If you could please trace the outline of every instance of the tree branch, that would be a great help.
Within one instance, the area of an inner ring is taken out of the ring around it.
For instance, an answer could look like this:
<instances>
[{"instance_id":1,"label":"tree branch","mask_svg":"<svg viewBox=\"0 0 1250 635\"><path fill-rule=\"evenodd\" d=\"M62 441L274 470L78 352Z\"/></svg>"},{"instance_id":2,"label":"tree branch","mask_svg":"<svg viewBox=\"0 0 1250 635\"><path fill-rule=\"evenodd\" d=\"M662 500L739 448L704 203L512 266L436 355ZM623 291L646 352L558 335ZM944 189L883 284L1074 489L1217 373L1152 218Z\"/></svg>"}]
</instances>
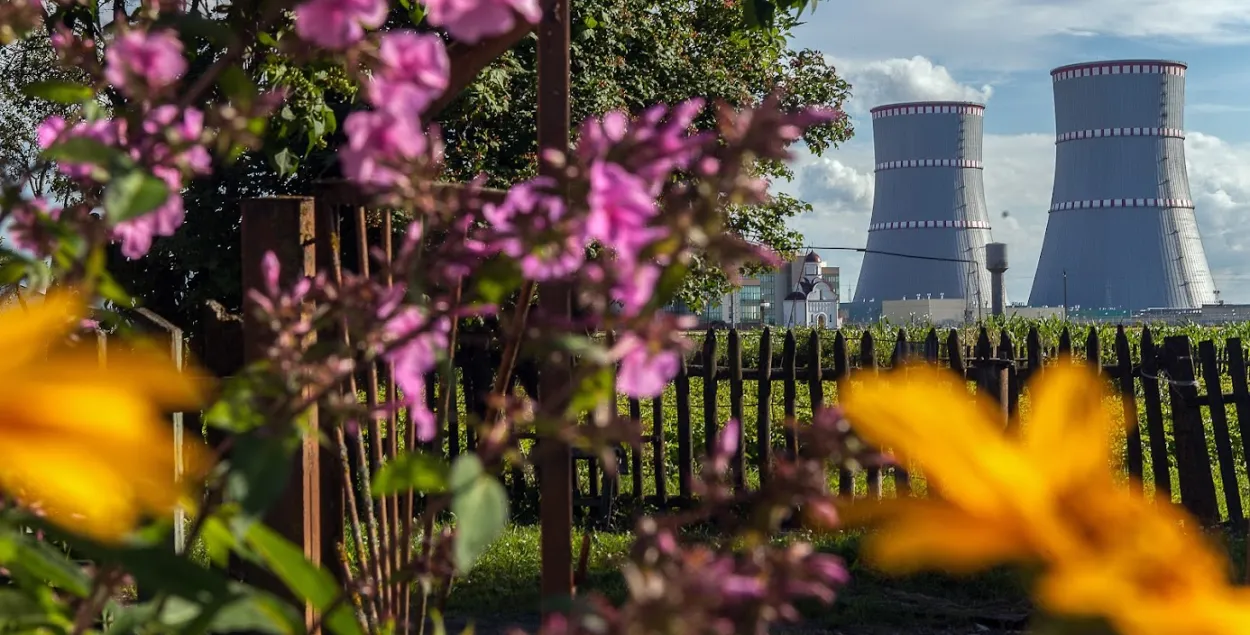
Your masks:
<instances>
[{"instance_id":1,"label":"tree branch","mask_svg":"<svg viewBox=\"0 0 1250 635\"><path fill-rule=\"evenodd\" d=\"M535 26L519 19L517 26L509 32L473 45L454 42L448 47L451 68L449 85L446 91L427 109L426 118L430 120L434 119L465 90L485 67L534 31Z\"/></svg>"}]
</instances>

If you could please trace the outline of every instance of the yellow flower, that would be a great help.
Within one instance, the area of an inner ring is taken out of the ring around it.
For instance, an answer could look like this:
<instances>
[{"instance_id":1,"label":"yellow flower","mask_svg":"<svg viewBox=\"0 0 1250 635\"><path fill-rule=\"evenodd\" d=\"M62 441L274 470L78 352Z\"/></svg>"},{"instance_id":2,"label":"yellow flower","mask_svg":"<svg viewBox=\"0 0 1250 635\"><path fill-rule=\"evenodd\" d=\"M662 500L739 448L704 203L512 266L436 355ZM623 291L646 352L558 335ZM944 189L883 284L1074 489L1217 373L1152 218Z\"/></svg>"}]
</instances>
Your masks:
<instances>
[{"instance_id":1,"label":"yellow flower","mask_svg":"<svg viewBox=\"0 0 1250 635\"><path fill-rule=\"evenodd\" d=\"M1194 522L1165 501L1153 502L1117 484L1111 466L1110 443L1114 422L1104 406L1104 381L1080 365L1060 364L1047 370L1030 388L1031 414L1017 437L1005 432L999 411L983 399L970 399L963 381L949 372L922 367L869 379L849 394L843 406L855 430L868 441L920 466L941 497L846 504L842 517L852 524L877 524L880 528L865 540L865 557L884 570L902 574L928 568L965 573L1010 562L1042 565L1037 594L1041 605L1059 614L1105 616L1126 633L1187 633L1250 632L1250 607L1243 592L1228 586L1221 556L1191 532Z\"/></svg>"},{"instance_id":2,"label":"yellow flower","mask_svg":"<svg viewBox=\"0 0 1250 635\"><path fill-rule=\"evenodd\" d=\"M101 368L95 351L63 346L64 337L77 325L85 306L69 294L50 293L43 302L31 305L28 312L16 308L0 312L0 483L0 489L43 512L49 519L67 529L102 541L115 542L131 532L145 515L168 515L179 504L189 502L183 494L205 472L208 454L192 433L183 445L187 480L176 484L173 433L165 413L200 405L205 385L193 372L180 373L167 357L139 346L133 351L109 350L106 368Z\"/></svg>"}]
</instances>

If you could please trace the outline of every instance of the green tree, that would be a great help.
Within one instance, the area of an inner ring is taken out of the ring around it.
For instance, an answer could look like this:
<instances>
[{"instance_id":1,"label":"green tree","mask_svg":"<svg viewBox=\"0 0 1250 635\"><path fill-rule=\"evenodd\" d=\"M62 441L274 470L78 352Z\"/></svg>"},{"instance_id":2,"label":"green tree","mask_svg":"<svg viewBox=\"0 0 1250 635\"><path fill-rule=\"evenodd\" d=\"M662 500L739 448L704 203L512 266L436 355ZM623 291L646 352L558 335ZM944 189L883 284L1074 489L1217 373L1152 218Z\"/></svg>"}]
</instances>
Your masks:
<instances>
[{"instance_id":1,"label":"green tree","mask_svg":"<svg viewBox=\"0 0 1250 635\"><path fill-rule=\"evenodd\" d=\"M851 89L817 51L793 51L786 44L799 19L786 10L773 14L770 28L746 29L742 12L727 10L725 0L578 0L573 3L572 46L572 114L575 122L618 108L636 112L653 103L675 103L695 96L742 105L756 103L775 88L784 89L788 105L841 105ZM158 240L148 258L129 263L115 254L110 267L122 283L150 307L187 327L196 323L205 301L214 298L233 310L240 306L237 201L248 196L309 193L316 179L338 176L334 150L345 140L336 125L361 104L355 103L355 90L332 65L292 67L276 46L250 52L247 66L261 87L284 86L292 97L266 133L281 151L267 158L247 157L210 179L194 183L186 193L187 224L177 236ZM491 186L503 187L536 173L536 36L530 35L484 70L438 118L448 148L444 179L463 182L485 173ZM806 203L781 194L765 206L727 209L727 229L784 253L794 253L802 244L802 236L786 227L786 220L809 209ZM696 262L694 280L682 291L682 298L695 307L727 287L723 275ZM851 137L850 123L844 120L809 130L802 143L818 154ZM228 23L257 24L254 6L236 3L223 14ZM788 179L792 175L782 163L760 164L758 173L767 179ZM397 7L386 28L414 28L414 15ZM203 69L221 53L207 46L192 65ZM696 125L708 129L715 124L710 108ZM786 1L778 5L789 10L804 3ZM281 37L275 29L271 42Z\"/></svg>"}]
</instances>

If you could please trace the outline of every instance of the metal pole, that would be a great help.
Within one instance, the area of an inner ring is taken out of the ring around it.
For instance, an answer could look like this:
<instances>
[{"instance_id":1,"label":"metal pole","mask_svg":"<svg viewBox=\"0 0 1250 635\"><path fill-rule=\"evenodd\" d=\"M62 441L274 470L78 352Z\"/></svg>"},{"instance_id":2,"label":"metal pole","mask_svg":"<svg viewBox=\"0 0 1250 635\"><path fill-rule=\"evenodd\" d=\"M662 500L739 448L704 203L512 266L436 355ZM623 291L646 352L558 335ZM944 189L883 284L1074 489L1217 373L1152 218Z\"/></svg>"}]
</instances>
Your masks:
<instances>
[{"instance_id":1,"label":"metal pole","mask_svg":"<svg viewBox=\"0 0 1250 635\"><path fill-rule=\"evenodd\" d=\"M552 611L551 601L571 596L574 592L572 566L572 452L567 444L553 437L541 439L540 525L541 587L544 614ZM538 74L537 109L537 139L540 152L540 173L564 183L559 171L541 160L546 151L568 152L570 132L570 0L548 0L538 30L537 57ZM562 392L571 380L571 370L566 362L550 362L542 369L540 393L545 401ZM571 292L566 284L549 284L540 289L540 301L544 314L571 316ZM551 412L563 412L563 408L554 408Z\"/></svg>"},{"instance_id":2,"label":"metal pole","mask_svg":"<svg viewBox=\"0 0 1250 635\"><path fill-rule=\"evenodd\" d=\"M1068 294L1067 275L1066 268L1063 272L1063 320L1066 322L1068 318Z\"/></svg>"}]
</instances>

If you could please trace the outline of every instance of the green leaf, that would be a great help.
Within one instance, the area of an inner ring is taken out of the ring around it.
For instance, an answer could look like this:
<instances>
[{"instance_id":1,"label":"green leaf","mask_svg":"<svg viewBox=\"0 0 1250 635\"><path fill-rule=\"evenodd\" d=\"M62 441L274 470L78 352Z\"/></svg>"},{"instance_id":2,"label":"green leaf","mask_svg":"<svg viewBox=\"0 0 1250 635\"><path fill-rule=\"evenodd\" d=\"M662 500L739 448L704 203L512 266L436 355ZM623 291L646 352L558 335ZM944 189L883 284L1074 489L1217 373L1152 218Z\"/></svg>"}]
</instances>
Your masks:
<instances>
[{"instance_id":1,"label":"green leaf","mask_svg":"<svg viewBox=\"0 0 1250 635\"><path fill-rule=\"evenodd\" d=\"M32 540L27 536L14 533L2 533L0 537L0 566L21 572L52 585L79 597L86 597L90 588L90 581L81 568L71 561L62 553L46 543Z\"/></svg>"},{"instance_id":2,"label":"green leaf","mask_svg":"<svg viewBox=\"0 0 1250 635\"><path fill-rule=\"evenodd\" d=\"M273 35L267 32L261 32L257 34L258 41L262 44L274 48L278 48L278 42Z\"/></svg>"},{"instance_id":3,"label":"green leaf","mask_svg":"<svg viewBox=\"0 0 1250 635\"><path fill-rule=\"evenodd\" d=\"M451 469L449 482L452 492L451 511L455 514L457 531L453 549L453 556L456 567L462 574L470 571L477 560L499 536L506 527L509 511L509 504L505 489L496 478L486 473L480 459L475 455L470 454L459 457Z\"/></svg>"},{"instance_id":4,"label":"green leaf","mask_svg":"<svg viewBox=\"0 0 1250 635\"><path fill-rule=\"evenodd\" d=\"M587 29L593 29L597 27L600 23L592 16L587 15L584 19L583 22Z\"/></svg>"},{"instance_id":5,"label":"green leaf","mask_svg":"<svg viewBox=\"0 0 1250 635\"><path fill-rule=\"evenodd\" d=\"M288 148L284 148L273 156L272 162L279 175L284 177L293 174L297 169L299 162L299 157Z\"/></svg>"},{"instance_id":6,"label":"green leaf","mask_svg":"<svg viewBox=\"0 0 1250 635\"><path fill-rule=\"evenodd\" d=\"M205 520L200 533L207 554L211 562L217 566L224 569L228 566L230 552L238 547L238 543L226 523L220 518L215 515Z\"/></svg>"},{"instance_id":7,"label":"green leaf","mask_svg":"<svg viewBox=\"0 0 1250 635\"><path fill-rule=\"evenodd\" d=\"M47 80L26 85L21 89L23 94L32 97L63 104L77 104L87 100L94 96L94 91L90 87L70 82Z\"/></svg>"},{"instance_id":8,"label":"green leaf","mask_svg":"<svg viewBox=\"0 0 1250 635\"><path fill-rule=\"evenodd\" d=\"M155 210L165 203L171 195L180 195L172 192L165 182L143 169L134 169L123 174L109 183L105 190L103 200L106 220L113 226Z\"/></svg>"},{"instance_id":9,"label":"green leaf","mask_svg":"<svg viewBox=\"0 0 1250 635\"><path fill-rule=\"evenodd\" d=\"M385 496L413 490L425 493L440 493L447 489L449 473L449 467L441 458L418 452L404 454L389 461L374 476L371 489L373 496Z\"/></svg>"},{"instance_id":10,"label":"green leaf","mask_svg":"<svg viewBox=\"0 0 1250 635\"><path fill-rule=\"evenodd\" d=\"M42 156L47 160L65 163L90 164L103 167L107 167L114 164L126 162L127 158L117 149L95 140L83 137L72 137L54 144L43 151Z\"/></svg>"},{"instance_id":11,"label":"green leaf","mask_svg":"<svg viewBox=\"0 0 1250 635\"><path fill-rule=\"evenodd\" d=\"M486 304L497 304L503 301L520 287L523 280L519 267L509 258L499 257L490 259L477 269L475 273L476 278L474 287L476 299Z\"/></svg>"},{"instance_id":12,"label":"green leaf","mask_svg":"<svg viewBox=\"0 0 1250 635\"><path fill-rule=\"evenodd\" d=\"M256 98L258 91L250 76L238 66L230 65L223 71L218 80L219 85L229 100L244 105L249 104Z\"/></svg>"},{"instance_id":13,"label":"green leaf","mask_svg":"<svg viewBox=\"0 0 1250 635\"><path fill-rule=\"evenodd\" d=\"M260 518L283 494L290 476L294 443L292 439L276 438L253 433L237 437L230 459L230 470L227 476L225 491L225 501L239 503L241 513L250 518Z\"/></svg>"},{"instance_id":14,"label":"green leaf","mask_svg":"<svg viewBox=\"0 0 1250 635\"><path fill-rule=\"evenodd\" d=\"M578 414L593 410L606 401L610 401L612 397L615 377L614 369L610 366L602 366L585 376L571 397L567 412L571 415Z\"/></svg>"},{"instance_id":15,"label":"green leaf","mask_svg":"<svg viewBox=\"0 0 1250 635\"><path fill-rule=\"evenodd\" d=\"M334 604L340 592L334 578L328 572L314 565L305 558L300 548L286 540L264 525L255 524L248 530L247 541L273 573L294 593L311 604L319 611L325 611ZM337 607L325 616L325 625L337 635L363 635L348 603L340 603Z\"/></svg>"},{"instance_id":16,"label":"green leaf","mask_svg":"<svg viewBox=\"0 0 1250 635\"><path fill-rule=\"evenodd\" d=\"M0 632L34 632L43 626L50 626L56 621L35 598L17 590L0 588Z\"/></svg>"}]
</instances>

